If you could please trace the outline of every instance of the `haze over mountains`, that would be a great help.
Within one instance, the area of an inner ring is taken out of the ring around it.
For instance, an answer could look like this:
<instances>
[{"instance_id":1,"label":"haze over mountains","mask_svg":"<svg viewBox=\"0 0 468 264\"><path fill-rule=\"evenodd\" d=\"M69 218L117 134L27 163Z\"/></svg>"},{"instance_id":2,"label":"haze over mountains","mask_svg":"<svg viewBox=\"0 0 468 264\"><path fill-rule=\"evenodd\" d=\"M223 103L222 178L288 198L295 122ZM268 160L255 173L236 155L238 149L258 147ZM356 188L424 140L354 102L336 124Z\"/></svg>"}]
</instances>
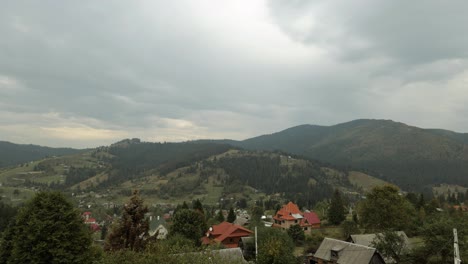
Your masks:
<instances>
[{"instance_id":1,"label":"haze over mountains","mask_svg":"<svg viewBox=\"0 0 468 264\"><path fill-rule=\"evenodd\" d=\"M301 125L268 135L264 135L241 141L229 140L201 140L194 143L222 143L250 150L278 150L337 165L361 170L379 178L395 183L405 189L416 190L428 185L441 183L468 184L468 134L436 129L423 129L388 120L376 120L362 119L331 126ZM70 154L78 151L71 149L57 149L34 146L15 145L10 143L2 142L0 149L1 165L5 166L41 158L48 155L57 155Z\"/></svg>"}]
</instances>

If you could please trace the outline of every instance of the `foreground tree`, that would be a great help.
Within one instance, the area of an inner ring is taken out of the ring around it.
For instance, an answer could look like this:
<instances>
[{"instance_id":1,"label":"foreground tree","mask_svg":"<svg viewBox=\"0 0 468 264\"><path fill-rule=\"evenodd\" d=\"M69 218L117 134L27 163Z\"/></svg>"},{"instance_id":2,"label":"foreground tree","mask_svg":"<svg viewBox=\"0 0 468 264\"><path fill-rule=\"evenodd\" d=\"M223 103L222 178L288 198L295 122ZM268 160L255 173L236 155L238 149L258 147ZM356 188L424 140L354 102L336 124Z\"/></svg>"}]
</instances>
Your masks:
<instances>
[{"instance_id":1,"label":"foreground tree","mask_svg":"<svg viewBox=\"0 0 468 264\"><path fill-rule=\"evenodd\" d=\"M40 192L23 207L19 211L13 223L6 229L4 237L0 244L0 263L7 263L11 264L18 263L88 263L92 262L94 257L91 242L91 235L89 230L85 225L79 213L67 199L60 192Z\"/></svg>"},{"instance_id":2,"label":"foreground tree","mask_svg":"<svg viewBox=\"0 0 468 264\"><path fill-rule=\"evenodd\" d=\"M193 241L196 245L200 245L200 240L207 230L206 222L203 215L199 212L195 210L187 209L179 209L175 214L173 218L173 222L170 228L170 235L173 236L178 234Z\"/></svg>"},{"instance_id":3,"label":"foreground tree","mask_svg":"<svg viewBox=\"0 0 468 264\"><path fill-rule=\"evenodd\" d=\"M258 255L258 264L283 264L298 263L296 259L293 254L294 250L294 244L291 238L284 232L278 229L272 228L263 228L259 230Z\"/></svg>"},{"instance_id":4,"label":"foreground tree","mask_svg":"<svg viewBox=\"0 0 468 264\"><path fill-rule=\"evenodd\" d=\"M129 249L135 251L139 251L143 250L150 234L148 233L149 227L148 219L145 218L145 214L148 212L148 208L143 203L143 199L139 196L139 192L135 189L129 203L124 206L121 219L112 227L112 230L107 239L104 248L107 251L115 251L125 249Z\"/></svg>"},{"instance_id":5,"label":"foreground tree","mask_svg":"<svg viewBox=\"0 0 468 264\"><path fill-rule=\"evenodd\" d=\"M305 235L304 231L300 225L298 224L294 224L296 225L292 225L287 231L288 235L291 237L294 242L298 244L302 243L305 239Z\"/></svg>"},{"instance_id":6,"label":"foreground tree","mask_svg":"<svg viewBox=\"0 0 468 264\"><path fill-rule=\"evenodd\" d=\"M338 225L346 219L346 213L343 200L341 196L341 194L338 189L336 189L331 200L330 206L328 210L328 219L331 224Z\"/></svg>"},{"instance_id":7,"label":"foreground tree","mask_svg":"<svg viewBox=\"0 0 468 264\"><path fill-rule=\"evenodd\" d=\"M421 235L424 242L421 246L415 249L412 255L413 259L410 263L436 263L440 264L447 263L453 263L454 248L453 245L453 228L457 228L460 253L462 259L468 259L468 251L466 242L468 226L468 221L465 216L451 216L440 214L432 217L421 227Z\"/></svg>"},{"instance_id":8,"label":"foreground tree","mask_svg":"<svg viewBox=\"0 0 468 264\"><path fill-rule=\"evenodd\" d=\"M376 235L376 239L371 243L372 247L376 248L384 257L388 259L393 259L397 263L406 263L408 260L408 245L406 240L404 236L397 233L393 231L386 231Z\"/></svg>"},{"instance_id":9,"label":"foreground tree","mask_svg":"<svg viewBox=\"0 0 468 264\"><path fill-rule=\"evenodd\" d=\"M411 203L399 194L398 188L392 185L386 185L373 188L371 192L367 194L367 198L360 203L359 208L360 224L370 231L401 230L411 228L416 213L414 208Z\"/></svg>"}]
</instances>

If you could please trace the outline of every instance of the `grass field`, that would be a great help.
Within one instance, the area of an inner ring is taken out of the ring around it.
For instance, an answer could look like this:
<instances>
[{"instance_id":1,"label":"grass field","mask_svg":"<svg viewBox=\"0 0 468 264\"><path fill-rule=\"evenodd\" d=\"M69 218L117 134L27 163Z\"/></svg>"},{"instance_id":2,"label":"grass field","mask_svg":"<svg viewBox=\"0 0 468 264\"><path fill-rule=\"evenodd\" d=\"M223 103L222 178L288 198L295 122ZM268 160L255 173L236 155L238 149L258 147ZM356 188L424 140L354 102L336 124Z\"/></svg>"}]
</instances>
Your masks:
<instances>
[{"instance_id":1,"label":"grass field","mask_svg":"<svg viewBox=\"0 0 468 264\"><path fill-rule=\"evenodd\" d=\"M358 187L362 188L362 190L366 192L370 191L373 187L377 186L381 186L389 183L385 181L379 179L360 172L352 171L349 174L349 181L354 185Z\"/></svg>"}]
</instances>

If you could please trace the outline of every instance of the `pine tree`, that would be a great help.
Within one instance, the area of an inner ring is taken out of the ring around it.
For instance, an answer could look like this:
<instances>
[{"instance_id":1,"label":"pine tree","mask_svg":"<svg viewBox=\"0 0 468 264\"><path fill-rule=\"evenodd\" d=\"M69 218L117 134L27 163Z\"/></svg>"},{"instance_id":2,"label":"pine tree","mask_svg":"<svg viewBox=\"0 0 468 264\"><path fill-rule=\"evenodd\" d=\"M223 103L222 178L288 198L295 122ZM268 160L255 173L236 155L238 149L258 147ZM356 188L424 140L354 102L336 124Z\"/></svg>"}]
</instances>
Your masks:
<instances>
[{"instance_id":1,"label":"pine tree","mask_svg":"<svg viewBox=\"0 0 468 264\"><path fill-rule=\"evenodd\" d=\"M227 222L233 223L236 219L237 218L235 213L232 207L231 207L228 214L227 218Z\"/></svg>"},{"instance_id":2,"label":"pine tree","mask_svg":"<svg viewBox=\"0 0 468 264\"><path fill-rule=\"evenodd\" d=\"M192 207L193 209L198 211L202 214L204 214L204 211L203 206L199 199L196 199L196 200L192 202Z\"/></svg>"},{"instance_id":3,"label":"pine tree","mask_svg":"<svg viewBox=\"0 0 468 264\"><path fill-rule=\"evenodd\" d=\"M219 209L217 214L216 216L216 220L221 223L222 222L226 221L225 220L224 216L221 209Z\"/></svg>"},{"instance_id":4,"label":"pine tree","mask_svg":"<svg viewBox=\"0 0 468 264\"><path fill-rule=\"evenodd\" d=\"M42 192L35 195L25 206L21 208L13 223L7 229L0 248L0 263L89 263L93 261L91 234L89 230L84 223L78 211L73 207L72 203L67 200L64 195L58 192Z\"/></svg>"},{"instance_id":5,"label":"pine tree","mask_svg":"<svg viewBox=\"0 0 468 264\"><path fill-rule=\"evenodd\" d=\"M344 205L343 200L339 191L339 190L336 189L331 200L330 206L328 212L328 218L329 222L335 225L339 225L346 218Z\"/></svg>"},{"instance_id":6,"label":"pine tree","mask_svg":"<svg viewBox=\"0 0 468 264\"><path fill-rule=\"evenodd\" d=\"M135 251L140 251L144 249L148 237L149 225L148 219L145 218L145 214L148 212L148 208L143 203L143 199L139 197L139 192L135 189L129 203L124 206L122 216L118 223L112 227L112 231L108 236L104 249L108 251L115 251L125 249L129 249Z\"/></svg>"}]
</instances>

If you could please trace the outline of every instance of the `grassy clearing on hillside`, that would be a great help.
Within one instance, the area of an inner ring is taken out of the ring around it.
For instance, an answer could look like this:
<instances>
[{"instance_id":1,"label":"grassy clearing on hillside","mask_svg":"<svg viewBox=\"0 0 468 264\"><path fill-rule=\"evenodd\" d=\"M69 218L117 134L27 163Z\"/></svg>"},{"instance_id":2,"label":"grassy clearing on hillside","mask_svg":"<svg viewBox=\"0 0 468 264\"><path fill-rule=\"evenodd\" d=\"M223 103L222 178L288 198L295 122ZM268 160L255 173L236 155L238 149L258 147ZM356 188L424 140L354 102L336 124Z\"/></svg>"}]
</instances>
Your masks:
<instances>
[{"instance_id":1,"label":"grassy clearing on hillside","mask_svg":"<svg viewBox=\"0 0 468 264\"><path fill-rule=\"evenodd\" d=\"M371 176L360 172L352 171L349 174L349 179L350 183L358 187L362 188L363 191L367 192L371 190L373 188L377 186L381 186L389 183L380 179Z\"/></svg>"},{"instance_id":2,"label":"grassy clearing on hillside","mask_svg":"<svg viewBox=\"0 0 468 264\"><path fill-rule=\"evenodd\" d=\"M20 205L33 197L35 193L35 191L29 189L23 188L7 187L3 186L1 187L0 188L0 196L4 202L8 203L14 206ZM14 193L16 189L20 193L16 194Z\"/></svg>"}]
</instances>

